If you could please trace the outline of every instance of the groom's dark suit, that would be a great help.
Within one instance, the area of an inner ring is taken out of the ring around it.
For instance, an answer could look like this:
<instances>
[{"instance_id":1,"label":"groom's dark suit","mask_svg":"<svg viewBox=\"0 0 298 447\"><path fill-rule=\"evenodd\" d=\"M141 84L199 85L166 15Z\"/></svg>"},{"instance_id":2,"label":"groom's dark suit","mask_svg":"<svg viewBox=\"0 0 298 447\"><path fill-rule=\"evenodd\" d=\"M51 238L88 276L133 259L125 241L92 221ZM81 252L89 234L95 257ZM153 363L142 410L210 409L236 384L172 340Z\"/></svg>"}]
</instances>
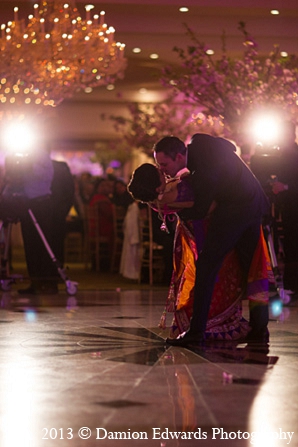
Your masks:
<instances>
[{"instance_id":1,"label":"groom's dark suit","mask_svg":"<svg viewBox=\"0 0 298 447\"><path fill-rule=\"evenodd\" d=\"M259 182L247 166L236 153L236 147L227 140L203 134L194 134L188 147L188 157L187 166L191 173L189 180L195 193L195 204L192 209L183 211L180 216L184 219L192 219L199 253L197 264L193 315L190 331L201 332L205 331L212 294L217 275L224 258L228 252L235 248L246 279L255 249L258 243L263 216L269 212L269 206L268 201ZM250 324L256 334L266 330L268 322L268 304L254 306L250 304ZM216 206L210 218L207 235L204 239L203 244L200 232L201 225L196 225L196 221L206 217L211 204L215 202Z\"/></svg>"}]
</instances>

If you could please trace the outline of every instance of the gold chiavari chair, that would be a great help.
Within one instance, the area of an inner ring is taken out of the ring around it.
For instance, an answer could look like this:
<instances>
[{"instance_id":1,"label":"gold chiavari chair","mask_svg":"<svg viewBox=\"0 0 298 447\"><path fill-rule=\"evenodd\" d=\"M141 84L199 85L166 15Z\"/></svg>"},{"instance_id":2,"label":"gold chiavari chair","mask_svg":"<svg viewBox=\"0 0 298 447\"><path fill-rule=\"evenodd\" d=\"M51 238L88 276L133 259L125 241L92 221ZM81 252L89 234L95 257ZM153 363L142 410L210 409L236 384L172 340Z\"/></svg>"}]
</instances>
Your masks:
<instances>
[{"instance_id":1,"label":"gold chiavari chair","mask_svg":"<svg viewBox=\"0 0 298 447\"><path fill-rule=\"evenodd\" d=\"M140 230L141 252L140 272L139 277L139 283L142 279L142 273L146 270L148 271L149 283L151 285L156 281L161 282L163 277L164 269L164 260L163 251L164 247L158 244L153 241L152 210L148 205L140 211Z\"/></svg>"}]
</instances>

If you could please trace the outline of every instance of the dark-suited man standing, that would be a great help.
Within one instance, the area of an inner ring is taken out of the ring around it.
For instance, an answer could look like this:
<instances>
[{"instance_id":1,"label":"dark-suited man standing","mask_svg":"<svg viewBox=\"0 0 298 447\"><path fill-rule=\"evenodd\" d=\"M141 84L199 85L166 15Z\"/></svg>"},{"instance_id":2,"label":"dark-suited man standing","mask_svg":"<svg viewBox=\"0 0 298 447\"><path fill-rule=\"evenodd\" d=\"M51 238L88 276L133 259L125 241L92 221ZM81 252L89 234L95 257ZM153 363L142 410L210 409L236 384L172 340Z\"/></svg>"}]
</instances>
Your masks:
<instances>
[{"instance_id":1,"label":"dark-suited man standing","mask_svg":"<svg viewBox=\"0 0 298 447\"><path fill-rule=\"evenodd\" d=\"M195 205L191 209L182 211L180 218L193 221L196 241L199 255L196 267L196 276L193 313L189 330L175 339L167 339L167 343L178 346L186 346L190 344L203 343L210 304L217 275L224 258L228 252L235 248L239 256L239 260L246 280L250 266L260 235L262 220L263 216L269 212L269 206L268 201L259 182L247 166L236 153L235 146L227 140L204 134L195 134L187 148L179 138L171 136L163 138L154 146L154 154L157 165L166 174L173 177L180 171L187 166L191 173L189 179L195 194ZM248 335L247 342L269 342L268 323L268 302L250 303L250 321L251 330ZM203 241L200 232L201 226L195 223L207 216L212 208L212 215L206 236Z\"/></svg>"}]
</instances>

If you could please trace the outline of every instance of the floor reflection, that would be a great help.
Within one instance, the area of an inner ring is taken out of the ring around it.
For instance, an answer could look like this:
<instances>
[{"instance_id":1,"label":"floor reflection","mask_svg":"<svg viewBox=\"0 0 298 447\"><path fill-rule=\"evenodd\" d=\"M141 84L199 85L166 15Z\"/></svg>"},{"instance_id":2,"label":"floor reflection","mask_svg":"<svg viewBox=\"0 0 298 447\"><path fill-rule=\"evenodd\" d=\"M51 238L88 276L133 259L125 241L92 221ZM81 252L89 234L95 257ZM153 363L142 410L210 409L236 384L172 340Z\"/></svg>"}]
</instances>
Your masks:
<instances>
[{"instance_id":1,"label":"floor reflection","mask_svg":"<svg viewBox=\"0 0 298 447\"><path fill-rule=\"evenodd\" d=\"M97 441L93 438L82 440L78 435L80 427L90 427L91 433L96 433L96 427L102 427L108 431L145 431L151 435L154 426L164 432L197 432L201 439L174 439L166 438L142 440L100 440L101 447L173 447L249 447L251 439L212 439L212 430L216 428L232 434L239 431L250 433L265 424L273 431L295 432L289 445L297 445L296 434L298 430L298 381L298 307L290 307L287 319L270 318L270 346L250 346L233 342L215 342L202 347L188 349L166 346L165 341L167 334L157 327L164 305L164 293L97 292L70 297L65 294L53 297L39 297L39 303L27 297L21 299L15 294L2 294L0 314L0 426L0 446L5 447L19 445L23 447L95 447ZM41 434L44 427L57 429L71 427L75 433L72 441L56 439L41 440ZM259 444L280 447L285 446L288 439ZM244 312L249 310L244 301Z\"/></svg>"},{"instance_id":2,"label":"floor reflection","mask_svg":"<svg viewBox=\"0 0 298 447\"><path fill-rule=\"evenodd\" d=\"M97 358L106 359L116 362L124 362L148 365L153 365L160 360L161 356L170 349L172 353L174 350L181 351L179 348L170 348L165 344L164 339L148 329L144 328L136 328L118 327L115 326L111 327L102 327L96 333L92 333L75 331L58 331L40 332L35 335L38 336L38 342L33 338L24 345L31 348L50 347L48 355L55 356L72 355L76 355L84 353L97 354ZM196 363L203 359L213 363L248 363L255 364L272 365L277 362L278 357L268 355L268 349L263 350L257 347L246 347L239 348L236 343L224 344L213 343L205 347L195 348L188 350L196 355L192 357L192 361ZM176 358L173 354L171 358L172 363ZM58 349L53 350L53 348L62 348ZM44 354L47 355L45 350Z\"/></svg>"}]
</instances>

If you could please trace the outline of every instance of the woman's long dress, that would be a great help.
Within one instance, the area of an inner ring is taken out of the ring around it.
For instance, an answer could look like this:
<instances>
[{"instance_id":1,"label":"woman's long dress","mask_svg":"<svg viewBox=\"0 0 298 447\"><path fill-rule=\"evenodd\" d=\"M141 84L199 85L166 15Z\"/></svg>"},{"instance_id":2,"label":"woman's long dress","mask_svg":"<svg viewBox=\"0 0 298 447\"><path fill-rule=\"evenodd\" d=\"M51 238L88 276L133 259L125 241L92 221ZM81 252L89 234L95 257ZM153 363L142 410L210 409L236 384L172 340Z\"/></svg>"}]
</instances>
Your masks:
<instances>
[{"instance_id":1,"label":"woman's long dress","mask_svg":"<svg viewBox=\"0 0 298 447\"><path fill-rule=\"evenodd\" d=\"M230 252L226 257L221 268L215 285L207 323L207 327L205 335L207 339L228 340L235 340L243 337L249 332L249 325L242 315L242 300L244 293L248 299L258 302L269 302L269 281L273 280L271 265L266 243L262 231L250 269L248 283L244 285L241 271L235 251ZM195 279L195 266L198 253L192 230L192 223L178 219L175 237L173 259L174 268L165 308L159 325L162 329L166 327L166 313L173 313L173 319L170 329L170 337L174 338L189 328L193 305L193 294ZM202 233L208 231L208 218L204 221L201 221ZM183 199L185 200L187 193L182 181Z\"/></svg>"}]
</instances>

